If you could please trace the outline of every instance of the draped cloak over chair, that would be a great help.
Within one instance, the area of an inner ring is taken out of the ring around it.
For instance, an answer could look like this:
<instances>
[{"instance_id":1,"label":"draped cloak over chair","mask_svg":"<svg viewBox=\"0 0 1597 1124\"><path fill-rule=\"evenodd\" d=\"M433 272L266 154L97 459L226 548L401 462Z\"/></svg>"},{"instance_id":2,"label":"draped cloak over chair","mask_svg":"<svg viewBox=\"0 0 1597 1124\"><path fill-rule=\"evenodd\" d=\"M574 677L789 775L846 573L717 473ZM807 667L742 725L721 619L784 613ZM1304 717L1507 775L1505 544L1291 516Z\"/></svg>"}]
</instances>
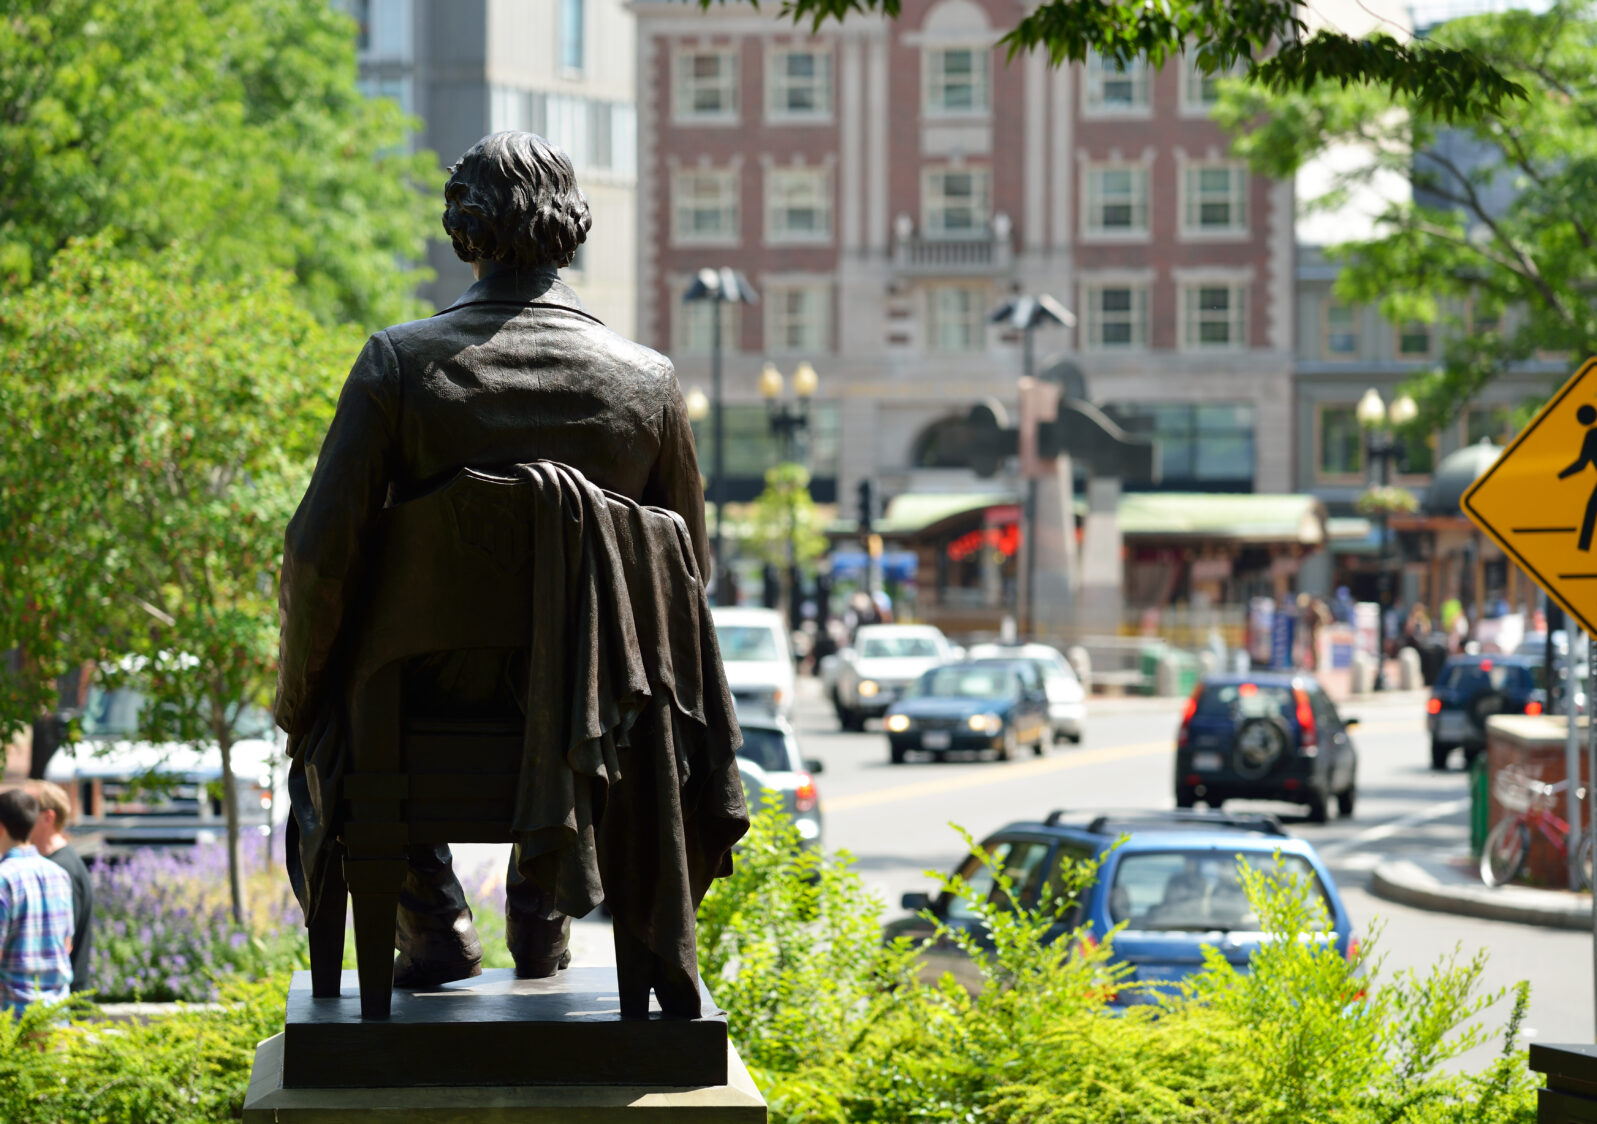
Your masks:
<instances>
[{"instance_id":1,"label":"draped cloak over chair","mask_svg":"<svg viewBox=\"0 0 1597 1124\"><path fill-rule=\"evenodd\" d=\"M315 993L337 995L346 890L353 901L363 1017L387 1017L392 987L395 916L407 846L420 843L517 842L521 874L552 894L559 911L579 918L605 900L616 926L622 1012L646 1013L651 987L668 1014L699 1015L694 916L713 878L731 873L730 847L748 830L748 816L735 756L741 741L686 523L677 514L602 491L568 466L545 461L518 466L502 477L465 469L438 491L381 512L373 534L369 602L353 619L345 706L304 739L291 789L297 823L296 886L307 906ZM524 718L422 719L407 713L402 669L420 655L469 649L524 652L527 670Z\"/></svg>"}]
</instances>

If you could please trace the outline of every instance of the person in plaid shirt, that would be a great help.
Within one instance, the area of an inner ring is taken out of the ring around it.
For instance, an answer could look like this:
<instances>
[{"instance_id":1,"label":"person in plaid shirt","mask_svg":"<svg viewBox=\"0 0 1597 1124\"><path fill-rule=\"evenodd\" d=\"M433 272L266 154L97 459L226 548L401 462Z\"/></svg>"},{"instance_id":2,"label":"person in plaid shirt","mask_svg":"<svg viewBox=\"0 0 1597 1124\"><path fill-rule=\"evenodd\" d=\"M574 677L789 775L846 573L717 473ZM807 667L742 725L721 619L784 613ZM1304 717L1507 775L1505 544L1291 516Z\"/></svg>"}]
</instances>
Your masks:
<instances>
[{"instance_id":1,"label":"person in plaid shirt","mask_svg":"<svg viewBox=\"0 0 1597 1124\"><path fill-rule=\"evenodd\" d=\"M29 1003L66 999L72 979L70 956L74 926L73 898L70 879L64 870L44 857L28 841L41 812L38 800L22 789L0 792L0 1006L19 1016Z\"/></svg>"}]
</instances>

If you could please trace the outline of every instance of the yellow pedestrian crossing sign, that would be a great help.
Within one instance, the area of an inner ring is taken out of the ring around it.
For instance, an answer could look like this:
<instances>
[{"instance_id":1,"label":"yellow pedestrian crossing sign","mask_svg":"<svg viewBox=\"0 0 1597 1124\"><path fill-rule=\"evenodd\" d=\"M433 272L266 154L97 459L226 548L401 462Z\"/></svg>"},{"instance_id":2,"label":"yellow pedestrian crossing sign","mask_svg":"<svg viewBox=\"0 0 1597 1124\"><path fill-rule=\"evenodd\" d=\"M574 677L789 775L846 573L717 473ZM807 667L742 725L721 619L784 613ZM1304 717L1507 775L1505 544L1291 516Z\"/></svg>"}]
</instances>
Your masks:
<instances>
[{"instance_id":1,"label":"yellow pedestrian crossing sign","mask_svg":"<svg viewBox=\"0 0 1597 1124\"><path fill-rule=\"evenodd\" d=\"M1591 634L1597 637L1597 360L1588 359L1460 499L1463 512L1505 550L1510 557Z\"/></svg>"}]
</instances>

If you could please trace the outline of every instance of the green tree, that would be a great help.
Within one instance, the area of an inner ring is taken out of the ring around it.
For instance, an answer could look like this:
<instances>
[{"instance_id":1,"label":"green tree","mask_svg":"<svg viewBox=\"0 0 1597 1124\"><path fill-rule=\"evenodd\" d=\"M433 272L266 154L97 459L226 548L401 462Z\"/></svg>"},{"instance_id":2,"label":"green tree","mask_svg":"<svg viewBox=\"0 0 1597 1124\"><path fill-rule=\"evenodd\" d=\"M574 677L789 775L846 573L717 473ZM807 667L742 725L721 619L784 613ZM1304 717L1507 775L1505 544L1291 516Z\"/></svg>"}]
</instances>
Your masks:
<instances>
[{"instance_id":1,"label":"green tree","mask_svg":"<svg viewBox=\"0 0 1597 1124\"><path fill-rule=\"evenodd\" d=\"M1482 54L1440 42L1402 42L1383 34L1358 41L1337 31L1313 30L1304 18L1306 7L1295 0L1255 0L1247 4L1208 0L1112 0L1046 0L1028 10L999 40L1011 56L1041 48L1056 66L1067 61L1083 62L1091 52L1122 65L1142 58L1158 66L1189 50L1204 73L1213 74L1240 65L1251 79L1276 92L1307 89L1327 80L1382 91L1385 97L1411 101L1439 115L1499 113L1505 100L1517 103L1525 97L1525 88L1499 71ZM874 14L895 20L902 14L903 0L781 0L782 16L818 29L827 21ZM724 0L699 0L704 8Z\"/></svg>"},{"instance_id":2,"label":"green tree","mask_svg":"<svg viewBox=\"0 0 1597 1124\"><path fill-rule=\"evenodd\" d=\"M105 674L127 656L138 658L138 685L150 698L139 719L144 739L220 748L234 910L242 920L244 905L237 864L238 819L231 753L241 708L270 701L276 661L275 579L283 531L309 472L335 400L340 366L359 342L350 332L327 330L297 303L288 274L231 282L196 280L192 252L167 251L143 262L113 257L102 242L68 244L44 283L0 298L0 411L21 437L0 447L0 648L21 647L28 657L23 675L0 670L0 731L11 733L50 703L43 679L94 659Z\"/></svg>"},{"instance_id":3,"label":"green tree","mask_svg":"<svg viewBox=\"0 0 1597 1124\"><path fill-rule=\"evenodd\" d=\"M764 562L784 566L790 561L789 551L791 543L793 562L801 567L810 564L827 552L828 544L821 521L809 490L810 472L798 463L782 463L765 472L765 487L751 505L748 538L744 544L753 556Z\"/></svg>"},{"instance_id":4,"label":"green tree","mask_svg":"<svg viewBox=\"0 0 1597 1124\"><path fill-rule=\"evenodd\" d=\"M137 255L181 240L196 248L196 269L210 277L250 276L270 268L293 272L299 299L326 323L354 322L372 329L421 314L412 292L425 272L401 264L421 261L436 209L418 186L434 191L441 177L433 154L404 152L406 121L393 101L367 99L356 89L355 26L326 0L12 0L0 16L0 287L21 287L44 275L49 261L71 238L105 233L114 252Z\"/></svg>"},{"instance_id":5,"label":"green tree","mask_svg":"<svg viewBox=\"0 0 1597 1124\"><path fill-rule=\"evenodd\" d=\"M1422 409L1409 431L1427 434L1449 420L1510 364L1542 352L1572 352L1577 358L1597 351L1597 306L1590 300L1597 274L1597 102L1597 39L1592 0L1561 0L1543 14L1515 11L1453 19L1433 32L1433 42L1475 54L1534 92L1511 116L1474 115L1449 124L1412 97L1393 100L1376 91L1326 81L1299 93L1273 94L1240 84L1226 84L1217 118L1237 133L1234 147L1261 173L1286 177L1331 144L1358 144L1367 156L1341 173L1314 206L1336 206L1380 176L1408 175L1440 205L1401 202L1384 209L1378 238L1329 248L1330 257L1345 264L1334 290L1343 301L1375 303L1390 320L1438 322L1448 330L1439 366L1408 388ZM1458 136L1479 147L1486 159L1467 164L1456 157ZM1500 185L1513 185L1513 199L1504 207L1491 194ZM1500 317L1508 307L1522 311L1512 326ZM1464 323L1465 302L1473 302L1473 323Z\"/></svg>"}]
</instances>

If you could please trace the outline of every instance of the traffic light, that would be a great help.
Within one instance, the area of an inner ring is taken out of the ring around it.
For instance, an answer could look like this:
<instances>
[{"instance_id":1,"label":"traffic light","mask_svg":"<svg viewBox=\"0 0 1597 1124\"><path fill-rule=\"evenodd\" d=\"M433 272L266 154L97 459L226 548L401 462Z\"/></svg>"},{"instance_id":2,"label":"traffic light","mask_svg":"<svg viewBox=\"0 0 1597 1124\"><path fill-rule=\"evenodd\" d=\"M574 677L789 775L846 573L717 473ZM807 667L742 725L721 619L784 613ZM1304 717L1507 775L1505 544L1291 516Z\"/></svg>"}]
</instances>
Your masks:
<instances>
[{"instance_id":1,"label":"traffic light","mask_svg":"<svg viewBox=\"0 0 1597 1124\"><path fill-rule=\"evenodd\" d=\"M865 479L860 481L857 488L858 496L858 523L859 533L863 536L869 535L872 530L875 504L874 485L872 480Z\"/></svg>"}]
</instances>

